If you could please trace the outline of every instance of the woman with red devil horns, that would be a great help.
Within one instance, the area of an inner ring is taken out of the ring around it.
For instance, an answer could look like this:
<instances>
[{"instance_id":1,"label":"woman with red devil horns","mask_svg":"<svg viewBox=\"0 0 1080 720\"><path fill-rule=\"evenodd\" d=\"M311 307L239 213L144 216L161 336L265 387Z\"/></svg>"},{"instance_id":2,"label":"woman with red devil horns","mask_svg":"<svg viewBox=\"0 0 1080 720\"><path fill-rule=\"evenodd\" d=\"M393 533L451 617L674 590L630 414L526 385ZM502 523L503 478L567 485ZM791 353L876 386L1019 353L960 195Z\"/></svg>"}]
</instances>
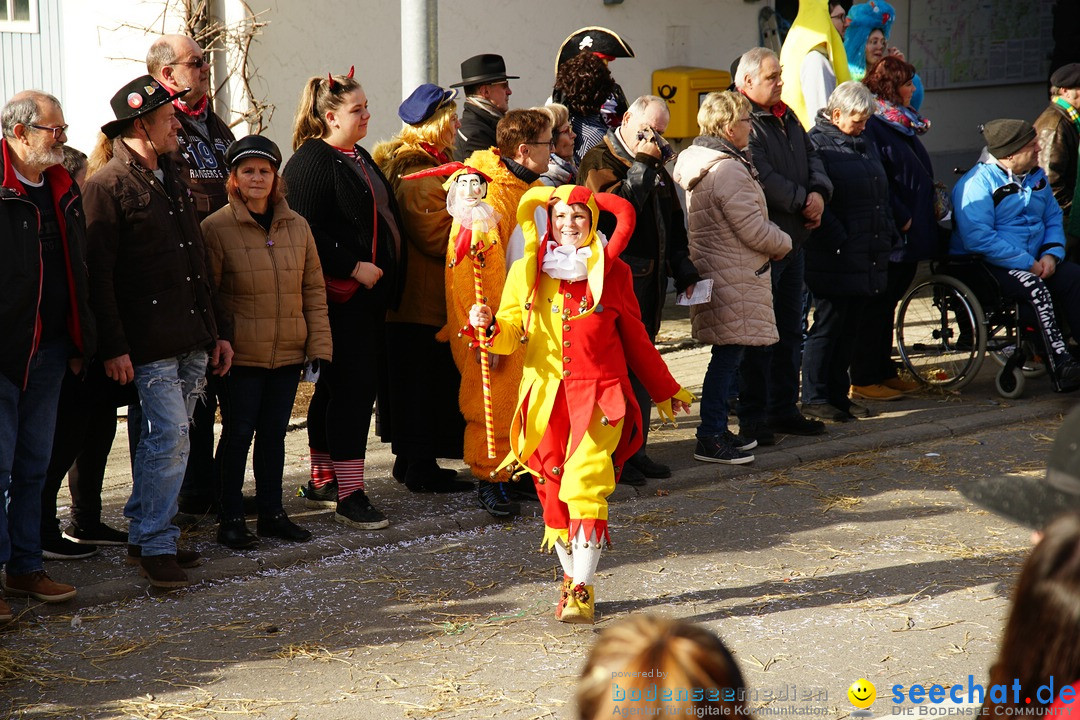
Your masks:
<instances>
[{"instance_id":1,"label":"woman with red devil horns","mask_svg":"<svg viewBox=\"0 0 1080 720\"><path fill-rule=\"evenodd\" d=\"M571 184L557 188L539 187L526 192L518 208L518 220L525 234L525 256L511 267L496 318L485 304L472 306L467 336L485 335L492 352L509 355L524 344L525 360L517 407L510 430L511 452L503 465L518 464L534 478L544 511L545 531L541 548L557 552L565 574L555 616L563 622L594 623L594 576L602 548L609 541L607 497L612 493L624 462L641 445L640 415L628 376L628 366L645 384L664 417L674 420L675 411L687 411L694 397L673 379L641 322L629 267L618 258L634 229L635 215L631 204L621 198ZM596 233L599 210L614 213L619 224L605 247ZM533 214L540 205L548 206L548 223L542 238Z\"/></svg>"}]
</instances>

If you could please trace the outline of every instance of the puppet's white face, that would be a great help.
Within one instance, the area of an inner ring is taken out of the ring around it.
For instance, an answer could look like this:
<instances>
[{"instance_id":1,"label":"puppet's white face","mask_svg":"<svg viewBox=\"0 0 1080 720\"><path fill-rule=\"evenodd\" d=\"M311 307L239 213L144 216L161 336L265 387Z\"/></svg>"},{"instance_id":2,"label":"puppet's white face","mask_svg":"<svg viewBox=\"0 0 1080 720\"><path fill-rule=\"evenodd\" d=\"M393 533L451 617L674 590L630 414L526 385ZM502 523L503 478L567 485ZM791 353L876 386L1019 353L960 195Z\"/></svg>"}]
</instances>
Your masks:
<instances>
[{"instance_id":1,"label":"puppet's white face","mask_svg":"<svg viewBox=\"0 0 1080 720\"><path fill-rule=\"evenodd\" d=\"M589 209L586 205L579 203L571 205L559 200L552 209L552 223L555 241L561 246L580 247L589 241L591 227L591 214Z\"/></svg>"},{"instance_id":2,"label":"puppet's white face","mask_svg":"<svg viewBox=\"0 0 1080 720\"><path fill-rule=\"evenodd\" d=\"M458 177L455 182L455 189L460 207L472 207L477 205L483 200L486 195L487 189L487 184L482 177L476 174L465 174Z\"/></svg>"}]
</instances>

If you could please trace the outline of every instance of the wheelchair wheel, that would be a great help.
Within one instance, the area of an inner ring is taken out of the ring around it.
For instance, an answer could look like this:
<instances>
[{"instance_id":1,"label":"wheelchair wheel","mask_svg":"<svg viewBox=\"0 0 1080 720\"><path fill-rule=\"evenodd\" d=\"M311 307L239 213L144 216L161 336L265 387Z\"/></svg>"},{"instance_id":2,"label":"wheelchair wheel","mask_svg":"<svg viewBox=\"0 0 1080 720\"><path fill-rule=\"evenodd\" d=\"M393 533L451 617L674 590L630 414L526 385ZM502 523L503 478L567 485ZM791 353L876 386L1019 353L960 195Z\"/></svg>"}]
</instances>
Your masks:
<instances>
[{"instance_id":1,"label":"wheelchair wheel","mask_svg":"<svg viewBox=\"0 0 1080 720\"><path fill-rule=\"evenodd\" d=\"M904 365L921 382L933 386L952 389L962 388L973 380L981 367L986 351L986 328L984 314L973 292L965 285L954 278L943 275L933 275L911 289L900 303L896 328L897 346Z\"/></svg>"},{"instance_id":2,"label":"wheelchair wheel","mask_svg":"<svg viewBox=\"0 0 1080 720\"><path fill-rule=\"evenodd\" d=\"M1025 369L1018 367L1010 369L1004 365L995 376L995 386L998 393L1001 397L1008 399L1015 399L1021 397L1023 393L1027 375Z\"/></svg>"},{"instance_id":3,"label":"wheelchair wheel","mask_svg":"<svg viewBox=\"0 0 1080 720\"><path fill-rule=\"evenodd\" d=\"M1028 378L1038 378L1044 376L1047 372L1046 363L1042 356L1031 341L1025 340L1023 344L1026 358L1023 367L1023 375ZM1016 348L1014 343L996 343L993 337L988 342L989 356L1003 368Z\"/></svg>"}]
</instances>

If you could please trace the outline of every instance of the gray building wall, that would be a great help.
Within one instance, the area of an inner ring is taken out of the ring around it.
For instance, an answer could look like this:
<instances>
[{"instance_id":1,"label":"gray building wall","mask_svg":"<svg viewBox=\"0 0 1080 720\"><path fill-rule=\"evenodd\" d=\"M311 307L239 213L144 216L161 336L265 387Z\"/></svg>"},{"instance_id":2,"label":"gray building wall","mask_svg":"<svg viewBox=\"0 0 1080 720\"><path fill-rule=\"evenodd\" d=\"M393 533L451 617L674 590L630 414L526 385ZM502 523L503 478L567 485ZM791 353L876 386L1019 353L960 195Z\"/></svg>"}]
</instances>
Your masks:
<instances>
[{"instance_id":1,"label":"gray building wall","mask_svg":"<svg viewBox=\"0 0 1080 720\"><path fill-rule=\"evenodd\" d=\"M60 6L62 0L36 0L38 13L38 33L0 32L0 97L5 99L19 91L32 88L41 90L62 98L64 90L63 55L63 25Z\"/></svg>"}]
</instances>

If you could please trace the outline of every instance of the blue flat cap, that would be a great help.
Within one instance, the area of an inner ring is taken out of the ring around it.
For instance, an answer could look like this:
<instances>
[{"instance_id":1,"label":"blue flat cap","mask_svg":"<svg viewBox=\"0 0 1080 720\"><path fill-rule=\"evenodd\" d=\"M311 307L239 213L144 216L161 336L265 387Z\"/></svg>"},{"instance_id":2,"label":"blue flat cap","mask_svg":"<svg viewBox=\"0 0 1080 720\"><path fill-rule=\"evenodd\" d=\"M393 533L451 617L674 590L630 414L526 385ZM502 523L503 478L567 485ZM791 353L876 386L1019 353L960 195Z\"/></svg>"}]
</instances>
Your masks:
<instances>
[{"instance_id":1,"label":"blue flat cap","mask_svg":"<svg viewBox=\"0 0 1080 720\"><path fill-rule=\"evenodd\" d=\"M457 89L446 90L434 84L426 83L418 87L399 106L398 115L406 123L412 125L419 125L427 120L442 106L455 98L458 93Z\"/></svg>"}]
</instances>

